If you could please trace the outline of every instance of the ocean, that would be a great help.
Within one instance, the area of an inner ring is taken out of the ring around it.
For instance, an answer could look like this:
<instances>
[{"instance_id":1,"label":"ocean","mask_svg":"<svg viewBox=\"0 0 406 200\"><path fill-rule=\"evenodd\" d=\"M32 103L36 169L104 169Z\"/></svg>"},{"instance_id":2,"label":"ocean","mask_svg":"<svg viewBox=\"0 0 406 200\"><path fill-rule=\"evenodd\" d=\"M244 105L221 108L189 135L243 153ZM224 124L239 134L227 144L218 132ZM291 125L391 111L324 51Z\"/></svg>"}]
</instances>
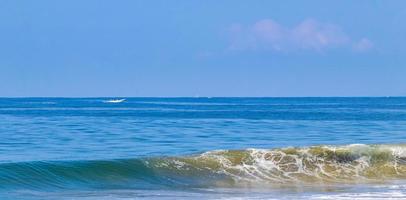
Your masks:
<instances>
[{"instance_id":1,"label":"ocean","mask_svg":"<svg viewBox=\"0 0 406 200\"><path fill-rule=\"evenodd\" d=\"M365 98L118 98L0 98L0 199L352 199L406 199L406 98L399 97Z\"/></svg>"}]
</instances>

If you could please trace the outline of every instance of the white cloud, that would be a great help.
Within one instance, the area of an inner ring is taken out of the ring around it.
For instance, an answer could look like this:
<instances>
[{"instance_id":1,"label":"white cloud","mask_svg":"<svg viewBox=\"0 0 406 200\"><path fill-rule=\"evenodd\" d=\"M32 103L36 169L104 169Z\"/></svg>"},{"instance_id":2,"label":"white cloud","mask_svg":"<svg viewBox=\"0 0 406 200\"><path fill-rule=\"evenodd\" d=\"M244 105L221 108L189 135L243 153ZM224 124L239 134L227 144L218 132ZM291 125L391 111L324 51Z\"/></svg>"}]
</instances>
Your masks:
<instances>
[{"instance_id":1,"label":"white cloud","mask_svg":"<svg viewBox=\"0 0 406 200\"><path fill-rule=\"evenodd\" d=\"M271 19L264 19L258 21L253 24L248 26L244 26L240 24L235 24L229 27L229 31L231 36L229 48L233 50L254 50L261 49L277 51L286 51L305 50L322 51L331 48L354 46L353 48L361 50L368 49L372 46L372 42L365 38L355 44L352 44L351 40L347 34L338 26L333 24L319 22L313 19L307 19L292 27L286 27Z\"/></svg>"},{"instance_id":2,"label":"white cloud","mask_svg":"<svg viewBox=\"0 0 406 200\"><path fill-rule=\"evenodd\" d=\"M252 30L258 37L260 37L266 41L273 42L275 42L279 40L284 36L285 32L285 30L277 23L272 20L268 19L267 20L263 20L259 21L253 25Z\"/></svg>"},{"instance_id":3,"label":"white cloud","mask_svg":"<svg viewBox=\"0 0 406 200\"><path fill-rule=\"evenodd\" d=\"M323 24L318 22L314 20L305 20L298 25L292 29L291 34L292 39L300 48L309 49L321 50L325 48L334 47L340 46L348 43L348 38L346 34L337 26L330 24Z\"/></svg>"},{"instance_id":4,"label":"white cloud","mask_svg":"<svg viewBox=\"0 0 406 200\"><path fill-rule=\"evenodd\" d=\"M373 48L374 46L374 45L370 40L366 38L363 38L357 42L353 45L353 49L358 52L364 52L369 50Z\"/></svg>"}]
</instances>

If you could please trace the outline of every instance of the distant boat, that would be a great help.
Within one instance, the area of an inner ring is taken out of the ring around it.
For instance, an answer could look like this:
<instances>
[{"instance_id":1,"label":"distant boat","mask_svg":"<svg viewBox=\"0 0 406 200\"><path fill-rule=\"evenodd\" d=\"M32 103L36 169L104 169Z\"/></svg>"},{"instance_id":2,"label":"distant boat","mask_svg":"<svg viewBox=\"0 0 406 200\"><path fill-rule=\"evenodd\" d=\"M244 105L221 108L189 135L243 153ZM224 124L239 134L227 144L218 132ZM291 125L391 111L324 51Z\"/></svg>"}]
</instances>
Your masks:
<instances>
[{"instance_id":1,"label":"distant boat","mask_svg":"<svg viewBox=\"0 0 406 200\"><path fill-rule=\"evenodd\" d=\"M125 101L125 99L114 99L105 101L107 103L120 103Z\"/></svg>"}]
</instances>

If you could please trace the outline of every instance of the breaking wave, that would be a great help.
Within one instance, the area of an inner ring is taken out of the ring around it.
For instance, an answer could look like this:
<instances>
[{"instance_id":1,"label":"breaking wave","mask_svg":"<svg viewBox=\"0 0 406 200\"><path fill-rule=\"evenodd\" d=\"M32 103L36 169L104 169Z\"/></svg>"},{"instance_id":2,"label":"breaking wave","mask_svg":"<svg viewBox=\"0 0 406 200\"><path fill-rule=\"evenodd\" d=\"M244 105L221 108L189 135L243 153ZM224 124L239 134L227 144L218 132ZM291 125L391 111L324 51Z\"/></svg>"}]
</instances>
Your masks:
<instances>
[{"instance_id":1,"label":"breaking wave","mask_svg":"<svg viewBox=\"0 0 406 200\"><path fill-rule=\"evenodd\" d=\"M71 188L78 187L101 188L140 188L163 187L231 187L284 184L303 184L352 183L382 181L397 179L406 179L406 144L392 145L372 145L354 144L343 146L317 146L302 148L260 149L232 150L221 150L211 151L196 155L172 157L160 157L137 159L103 160L73 161L50 161L7 163L0 164L0 189L20 188Z\"/></svg>"}]
</instances>

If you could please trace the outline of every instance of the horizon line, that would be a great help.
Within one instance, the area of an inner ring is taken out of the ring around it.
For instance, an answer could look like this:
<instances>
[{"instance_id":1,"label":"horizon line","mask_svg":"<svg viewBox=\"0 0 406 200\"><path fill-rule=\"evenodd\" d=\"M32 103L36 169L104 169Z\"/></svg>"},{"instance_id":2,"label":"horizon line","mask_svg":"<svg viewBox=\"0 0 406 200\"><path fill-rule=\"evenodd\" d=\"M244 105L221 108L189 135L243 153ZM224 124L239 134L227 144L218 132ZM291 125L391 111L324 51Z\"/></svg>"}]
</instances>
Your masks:
<instances>
[{"instance_id":1,"label":"horizon line","mask_svg":"<svg viewBox=\"0 0 406 200\"><path fill-rule=\"evenodd\" d=\"M400 95L398 96L0 96L0 98L16 98L20 99L29 98L406 98L406 96L402 96Z\"/></svg>"}]
</instances>

